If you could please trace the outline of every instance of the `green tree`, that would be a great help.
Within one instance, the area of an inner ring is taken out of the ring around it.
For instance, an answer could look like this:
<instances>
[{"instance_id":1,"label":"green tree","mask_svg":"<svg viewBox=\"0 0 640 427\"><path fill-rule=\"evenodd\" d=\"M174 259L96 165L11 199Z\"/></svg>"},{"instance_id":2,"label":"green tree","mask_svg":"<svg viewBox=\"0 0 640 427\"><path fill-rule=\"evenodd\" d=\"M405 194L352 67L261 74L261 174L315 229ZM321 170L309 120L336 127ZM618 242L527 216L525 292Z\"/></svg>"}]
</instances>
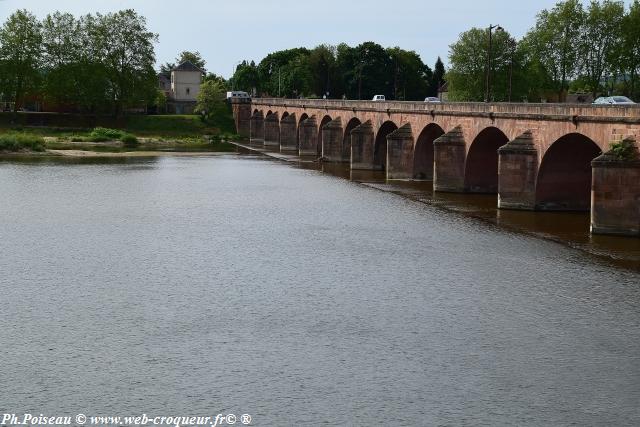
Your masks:
<instances>
[{"instance_id":1,"label":"green tree","mask_svg":"<svg viewBox=\"0 0 640 427\"><path fill-rule=\"evenodd\" d=\"M336 48L329 45L319 45L310 52L308 62L311 77L310 92L318 97L328 93L330 97L338 97L343 94L333 90L340 88L336 65Z\"/></svg>"},{"instance_id":2,"label":"green tree","mask_svg":"<svg viewBox=\"0 0 640 427\"><path fill-rule=\"evenodd\" d=\"M417 52L409 51L396 47L385 49L390 59L393 77L392 86L392 99L399 100L422 100L428 95L433 75L431 69L423 63Z\"/></svg>"},{"instance_id":3,"label":"green tree","mask_svg":"<svg viewBox=\"0 0 640 427\"><path fill-rule=\"evenodd\" d=\"M176 63L179 64L188 61L204 71L206 71L205 66L206 62L198 51L193 52L189 51L182 51L176 59Z\"/></svg>"},{"instance_id":4,"label":"green tree","mask_svg":"<svg viewBox=\"0 0 640 427\"><path fill-rule=\"evenodd\" d=\"M633 97L637 100L640 99L640 87L638 87L638 77L640 74L640 0L634 0L624 18L623 23L621 51L619 58L618 65L621 73L624 77L624 90L626 95Z\"/></svg>"},{"instance_id":5,"label":"green tree","mask_svg":"<svg viewBox=\"0 0 640 427\"><path fill-rule=\"evenodd\" d=\"M438 96L438 91L440 87L444 84L445 79L444 79L446 71L443 63L439 55L435 64L431 83L430 84L430 91L428 96Z\"/></svg>"},{"instance_id":6,"label":"green tree","mask_svg":"<svg viewBox=\"0 0 640 427\"><path fill-rule=\"evenodd\" d=\"M108 84L108 90L107 94L113 106L114 115L120 115L126 106L151 103L156 96L157 79L154 67L155 60L154 43L158 41L158 36L147 29L145 18L139 15L131 9L104 15L98 14L95 19L96 23L92 31L93 43L104 69L104 74Z\"/></svg>"},{"instance_id":7,"label":"green tree","mask_svg":"<svg viewBox=\"0 0 640 427\"><path fill-rule=\"evenodd\" d=\"M449 96L451 100L460 101L481 101L485 99L487 60L488 54L489 38L487 29L474 28L461 34L459 40L450 46L450 68L446 75L446 79L449 84ZM512 60L510 36L506 31L496 31L493 35L491 55L492 97L491 101L505 101L508 97L508 77Z\"/></svg>"},{"instance_id":8,"label":"green tree","mask_svg":"<svg viewBox=\"0 0 640 427\"><path fill-rule=\"evenodd\" d=\"M543 10L538 14L535 26L525 37L525 43L530 52L532 61L538 62L549 74L551 78L552 89L557 93L559 99L562 100L569 86L569 82L575 77L578 70L579 48L578 41L582 32L584 17L584 11L580 0L569 0L559 3L551 10Z\"/></svg>"},{"instance_id":9,"label":"green tree","mask_svg":"<svg viewBox=\"0 0 640 427\"><path fill-rule=\"evenodd\" d=\"M245 61L238 65L230 81L231 86L235 90L245 91L249 93L260 93L260 81L257 67L254 61L249 62Z\"/></svg>"},{"instance_id":10,"label":"green tree","mask_svg":"<svg viewBox=\"0 0 640 427\"><path fill-rule=\"evenodd\" d=\"M200 91L197 97L197 104L195 110L197 112L208 118L218 113L222 110L226 108L225 103L225 87L219 80L209 80L202 83L200 87Z\"/></svg>"},{"instance_id":11,"label":"green tree","mask_svg":"<svg viewBox=\"0 0 640 427\"><path fill-rule=\"evenodd\" d=\"M14 111L21 107L26 94L35 91L40 79L39 71L42 58L41 46L42 42L42 36L41 25L34 15L25 10L18 10L9 17L0 30L0 73L3 86L2 92L9 101L14 102Z\"/></svg>"},{"instance_id":12,"label":"green tree","mask_svg":"<svg viewBox=\"0 0 640 427\"><path fill-rule=\"evenodd\" d=\"M81 93L88 82L81 77L86 77L83 68L83 47L87 42L85 34L80 22L72 14L56 12L52 15L48 15L42 23L42 38L44 81L44 91L46 98L59 105L81 104Z\"/></svg>"},{"instance_id":13,"label":"green tree","mask_svg":"<svg viewBox=\"0 0 640 427\"><path fill-rule=\"evenodd\" d=\"M624 14L624 4L620 1L605 0L601 3L592 0L585 16L582 36L579 41L579 52L582 59L580 69L583 77L593 95L596 96L601 89L602 79L610 76L615 70L613 65L616 61L617 47L622 41L622 29Z\"/></svg>"}]
</instances>

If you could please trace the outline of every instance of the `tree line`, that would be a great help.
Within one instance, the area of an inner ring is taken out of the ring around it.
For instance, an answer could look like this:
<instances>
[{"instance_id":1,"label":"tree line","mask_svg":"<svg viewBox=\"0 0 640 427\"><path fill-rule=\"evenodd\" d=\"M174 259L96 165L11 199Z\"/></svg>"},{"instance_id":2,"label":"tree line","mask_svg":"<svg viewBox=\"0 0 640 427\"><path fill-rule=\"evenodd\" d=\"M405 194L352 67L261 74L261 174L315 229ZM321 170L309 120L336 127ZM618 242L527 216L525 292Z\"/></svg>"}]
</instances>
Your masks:
<instances>
[{"instance_id":1,"label":"tree line","mask_svg":"<svg viewBox=\"0 0 640 427\"><path fill-rule=\"evenodd\" d=\"M493 30L491 56L489 56L489 29L474 28L461 34L457 42L450 46L449 69L445 77L449 83L449 99L460 101L482 101L486 96L487 64L491 64L491 101L537 101L544 99L555 101L564 101L568 93L589 93L595 97L604 94L621 94L640 100L640 86L637 81L640 70L640 0L634 0L627 10L622 1L593 1L585 8L579 0L566 0L558 3L550 10L542 10L537 16L535 24L521 40L516 40L505 30Z\"/></svg>"},{"instance_id":2,"label":"tree line","mask_svg":"<svg viewBox=\"0 0 640 427\"><path fill-rule=\"evenodd\" d=\"M120 114L128 107L152 104L158 94L157 76L154 69L155 59L154 43L158 42L158 35L149 31L144 17L130 9L114 13L87 15L77 18L70 14L57 12L49 15L41 21L28 11L19 10L12 14L0 29L0 95L2 99L13 103L14 110L19 109L30 96L41 95L45 101L61 107L70 106L83 112Z\"/></svg>"},{"instance_id":3,"label":"tree line","mask_svg":"<svg viewBox=\"0 0 640 427\"><path fill-rule=\"evenodd\" d=\"M257 64L253 61L244 61L237 66L234 74L229 83L233 89L246 91L257 95L295 98L300 97L369 99L376 94L385 94L389 99L402 100L422 100L427 96L437 96L439 86L443 83L445 71L443 62L438 57L433 70L423 63L417 52L404 50L398 47L384 48L375 42L366 42L354 47L343 44L337 46L321 45L309 50L303 47L273 52L269 54Z\"/></svg>"}]
</instances>

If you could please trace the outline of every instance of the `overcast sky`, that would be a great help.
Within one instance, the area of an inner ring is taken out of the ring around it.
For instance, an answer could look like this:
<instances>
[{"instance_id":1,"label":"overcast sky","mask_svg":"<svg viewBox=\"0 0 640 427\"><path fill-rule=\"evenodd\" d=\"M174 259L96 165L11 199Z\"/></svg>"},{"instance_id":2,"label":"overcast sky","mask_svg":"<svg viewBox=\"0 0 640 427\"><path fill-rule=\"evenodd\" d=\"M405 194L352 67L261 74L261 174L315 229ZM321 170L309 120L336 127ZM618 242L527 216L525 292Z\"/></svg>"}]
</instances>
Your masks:
<instances>
[{"instance_id":1,"label":"overcast sky","mask_svg":"<svg viewBox=\"0 0 640 427\"><path fill-rule=\"evenodd\" d=\"M374 41L386 47L397 46L418 52L425 63L432 66L438 55L447 63L448 46L456 41L459 34L472 27L486 27L490 24L500 24L518 39L534 24L536 15L541 9L553 7L557 0L520 1L516 0L327 0L321 1L287 0L80 0L0 0L0 21L4 22L9 15L19 8L27 9L41 18L57 10L78 15L97 12L103 13L131 7L148 18L149 29L159 34L159 43L156 48L158 64L171 61L183 50L199 51L207 62L207 70L228 77L238 62L244 59L259 61L271 51L301 46L312 47L323 43L334 44L345 42L353 46L365 41Z\"/></svg>"}]
</instances>

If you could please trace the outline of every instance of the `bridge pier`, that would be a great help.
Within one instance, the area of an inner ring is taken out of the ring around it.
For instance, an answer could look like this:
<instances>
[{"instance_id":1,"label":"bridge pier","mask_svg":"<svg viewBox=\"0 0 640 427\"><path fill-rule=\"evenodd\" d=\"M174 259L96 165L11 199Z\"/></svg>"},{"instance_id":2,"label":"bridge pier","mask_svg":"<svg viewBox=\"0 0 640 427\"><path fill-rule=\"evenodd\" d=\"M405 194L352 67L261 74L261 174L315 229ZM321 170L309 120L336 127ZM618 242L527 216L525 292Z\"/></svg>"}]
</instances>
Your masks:
<instances>
[{"instance_id":1,"label":"bridge pier","mask_svg":"<svg viewBox=\"0 0 640 427\"><path fill-rule=\"evenodd\" d=\"M264 146L275 146L279 147L280 143L280 134L279 121L277 113L273 113L268 115L264 120Z\"/></svg>"},{"instance_id":2,"label":"bridge pier","mask_svg":"<svg viewBox=\"0 0 640 427\"><path fill-rule=\"evenodd\" d=\"M536 183L538 168L538 153L534 143L532 133L528 131L503 146L498 150L499 156L498 205L499 209L530 210L534 210L536 201Z\"/></svg>"},{"instance_id":3,"label":"bridge pier","mask_svg":"<svg viewBox=\"0 0 640 427\"><path fill-rule=\"evenodd\" d=\"M317 121L315 116L311 116L300 124L299 135L300 142L299 151L299 156L317 156L317 140L318 138Z\"/></svg>"},{"instance_id":4,"label":"bridge pier","mask_svg":"<svg viewBox=\"0 0 640 427\"><path fill-rule=\"evenodd\" d=\"M251 111L252 105L250 98L231 98L231 105L237 133L242 137L250 137L250 122L252 115Z\"/></svg>"},{"instance_id":5,"label":"bridge pier","mask_svg":"<svg viewBox=\"0 0 640 427\"><path fill-rule=\"evenodd\" d=\"M640 236L640 154L634 140L628 139L624 141L632 147L628 155L623 160L610 151L598 157L592 161L592 190L591 213L591 233L596 234L604 234L634 236Z\"/></svg>"},{"instance_id":6,"label":"bridge pier","mask_svg":"<svg viewBox=\"0 0 640 427\"><path fill-rule=\"evenodd\" d=\"M388 180L401 179L409 179L413 178L413 155L414 139L411 126L409 122L387 136L387 163L386 176Z\"/></svg>"},{"instance_id":7,"label":"bridge pier","mask_svg":"<svg viewBox=\"0 0 640 427\"><path fill-rule=\"evenodd\" d=\"M373 127L370 120L353 129L351 133L351 170L375 170L374 159L374 147L375 143Z\"/></svg>"},{"instance_id":8,"label":"bridge pier","mask_svg":"<svg viewBox=\"0 0 640 427\"><path fill-rule=\"evenodd\" d=\"M465 179L464 175L465 169L466 150L464 137L462 129L459 125L451 131L434 140L434 177L433 179L434 191L443 192L464 192L465 186Z\"/></svg>"},{"instance_id":9,"label":"bridge pier","mask_svg":"<svg viewBox=\"0 0 640 427\"><path fill-rule=\"evenodd\" d=\"M330 162L342 162L342 151L343 133L342 122L340 118L338 118L326 124L322 130L322 154L323 160Z\"/></svg>"},{"instance_id":10,"label":"bridge pier","mask_svg":"<svg viewBox=\"0 0 640 427\"><path fill-rule=\"evenodd\" d=\"M298 151L297 140L297 123L296 119L295 114L290 114L282 119L280 123L280 147L281 151Z\"/></svg>"},{"instance_id":11,"label":"bridge pier","mask_svg":"<svg viewBox=\"0 0 640 427\"><path fill-rule=\"evenodd\" d=\"M252 116L250 122L250 143L259 144L264 144L264 118L262 112L256 111Z\"/></svg>"}]
</instances>

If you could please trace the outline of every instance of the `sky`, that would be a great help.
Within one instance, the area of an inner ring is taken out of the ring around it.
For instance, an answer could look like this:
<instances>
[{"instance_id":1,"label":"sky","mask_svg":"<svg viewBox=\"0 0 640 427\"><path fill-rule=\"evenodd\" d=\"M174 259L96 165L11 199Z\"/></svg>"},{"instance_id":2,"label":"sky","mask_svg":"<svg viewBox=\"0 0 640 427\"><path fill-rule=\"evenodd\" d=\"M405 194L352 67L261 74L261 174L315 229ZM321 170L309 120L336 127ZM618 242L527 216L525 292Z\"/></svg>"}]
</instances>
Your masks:
<instances>
[{"instance_id":1,"label":"sky","mask_svg":"<svg viewBox=\"0 0 640 427\"><path fill-rule=\"evenodd\" d=\"M270 52L301 46L312 48L320 44L337 44L344 42L352 46L368 41L374 41L385 47L399 46L404 49L416 51L425 63L432 67L439 55L446 64L450 45L458 39L459 34L473 27L485 28L491 24L499 24L517 38L522 37L534 24L536 15L540 10L553 7L558 0L438 0L334 0L312 1L290 0L182 0L178 1L160 0L0 0L0 20L2 24L16 9L26 9L41 18L57 10L78 15L97 12L104 13L131 8L146 17L149 29L159 35L159 42L156 47L157 63L173 62L182 50L199 51L206 61L207 70L226 77L230 76L238 63L244 59L259 61Z\"/></svg>"}]
</instances>

